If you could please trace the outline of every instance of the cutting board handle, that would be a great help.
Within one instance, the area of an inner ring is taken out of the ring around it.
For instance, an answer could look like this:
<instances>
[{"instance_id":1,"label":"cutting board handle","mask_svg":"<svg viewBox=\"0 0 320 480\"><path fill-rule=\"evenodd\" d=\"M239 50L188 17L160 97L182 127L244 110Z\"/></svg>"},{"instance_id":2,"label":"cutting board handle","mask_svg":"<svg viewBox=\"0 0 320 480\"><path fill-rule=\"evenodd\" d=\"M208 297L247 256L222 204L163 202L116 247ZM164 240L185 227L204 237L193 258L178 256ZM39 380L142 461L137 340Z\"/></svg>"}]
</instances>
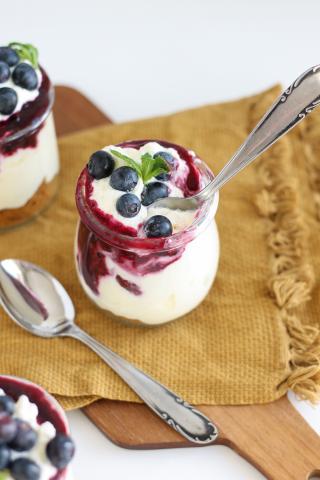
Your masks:
<instances>
[{"instance_id":1,"label":"cutting board handle","mask_svg":"<svg viewBox=\"0 0 320 480\"><path fill-rule=\"evenodd\" d=\"M320 473L320 438L308 425L300 414L296 411L287 398L283 396L280 400L264 405L225 407L215 407L221 412L217 411L216 423L221 425L221 434L219 443L227 445L246 459L270 480L306 480L312 476ZM211 416L213 410L209 407ZM208 407L203 408L208 412Z\"/></svg>"}]
</instances>

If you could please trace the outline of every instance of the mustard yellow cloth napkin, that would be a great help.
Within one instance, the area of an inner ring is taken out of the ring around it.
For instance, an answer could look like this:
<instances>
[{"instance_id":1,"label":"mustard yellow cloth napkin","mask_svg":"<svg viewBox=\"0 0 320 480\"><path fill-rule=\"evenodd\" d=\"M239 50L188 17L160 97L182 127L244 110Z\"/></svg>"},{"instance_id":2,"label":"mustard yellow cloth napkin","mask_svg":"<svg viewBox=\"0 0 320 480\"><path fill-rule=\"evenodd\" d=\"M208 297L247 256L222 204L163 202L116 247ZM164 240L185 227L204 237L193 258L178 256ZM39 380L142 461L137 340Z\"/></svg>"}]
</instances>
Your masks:
<instances>
[{"instance_id":1,"label":"mustard yellow cloth napkin","mask_svg":"<svg viewBox=\"0 0 320 480\"><path fill-rule=\"evenodd\" d=\"M19 229L0 235L0 257L18 257L40 264L59 278L74 300L77 313L77 321L81 327L191 402L197 404L243 404L268 402L277 399L291 387L303 396L314 400L319 397L319 291L319 285L315 284L316 272L320 270L319 253L320 171L320 118L315 112L311 121L296 129L222 189L217 219L221 242L221 258L218 276L210 293L199 308L177 321L157 328L127 327L114 321L92 304L81 289L76 275L73 255L75 231L78 217L74 200L74 193L77 177L92 152L108 144L136 138L156 138L168 140L192 148L217 173L242 142L250 130L279 93L279 86L258 95L229 103L202 107L164 117L97 128L64 137L59 141L62 165L59 195L50 208L33 222ZM95 354L77 341L70 339L47 340L35 337L21 330L1 311L0 372L25 377L43 385L69 409L82 406L100 398L137 401L137 397ZM313 287L315 294L309 302Z\"/></svg>"}]
</instances>

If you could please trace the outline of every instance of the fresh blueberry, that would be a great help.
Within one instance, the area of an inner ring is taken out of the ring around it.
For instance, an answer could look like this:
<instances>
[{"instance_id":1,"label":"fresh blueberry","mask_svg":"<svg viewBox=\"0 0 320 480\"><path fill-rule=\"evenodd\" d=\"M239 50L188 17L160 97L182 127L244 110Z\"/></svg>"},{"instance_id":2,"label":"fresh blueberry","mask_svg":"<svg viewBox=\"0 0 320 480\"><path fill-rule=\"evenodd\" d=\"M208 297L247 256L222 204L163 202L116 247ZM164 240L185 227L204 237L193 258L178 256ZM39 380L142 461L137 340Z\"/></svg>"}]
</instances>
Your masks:
<instances>
[{"instance_id":1,"label":"fresh blueberry","mask_svg":"<svg viewBox=\"0 0 320 480\"><path fill-rule=\"evenodd\" d=\"M30 459L24 457L20 457L13 461L10 466L10 472L13 479L18 480L39 480L41 475L41 470L37 463Z\"/></svg>"},{"instance_id":2,"label":"fresh blueberry","mask_svg":"<svg viewBox=\"0 0 320 480\"><path fill-rule=\"evenodd\" d=\"M175 166L174 165L176 160L175 159L170 153L163 151L159 151L153 155L153 158L156 159L157 157L161 157L162 159L166 161L167 164L171 167ZM161 173L155 177L156 179L164 181L168 181L170 178L170 173Z\"/></svg>"},{"instance_id":3,"label":"fresh blueberry","mask_svg":"<svg viewBox=\"0 0 320 480\"><path fill-rule=\"evenodd\" d=\"M110 184L114 189L127 192L132 191L136 186L138 182L138 175L136 171L132 168L127 166L123 166L114 170L110 178Z\"/></svg>"},{"instance_id":4,"label":"fresh blueberry","mask_svg":"<svg viewBox=\"0 0 320 480\"><path fill-rule=\"evenodd\" d=\"M0 395L0 412L4 412L9 415L11 415L13 414L15 407L15 403L11 396L6 395L2 395L1 397Z\"/></svg>"},{"instance_id":5,"label":"fresh blueberry","mask_svg":"<svg viewBox=\"0 0 320 480\"><path fill-rule=\"evenodd\" d=\"M141 203L139 199L136 195L129 193L127 193L118 198L118 199L116 203L116 208L118 212L122 216L127 218L131 218L137 215L139 212L141 208Z\"/></svg>"},{"instance_id":6,"label":"fresh blueberry","mask_svg":"<svg viewBox=\"0 0 320 480\"><path fill-rule=\"evenodd\" d=\"M142 193L142 203L145 207L146 206L150 205L158 199L168 197L169 193L169 190L167 185L163 183L159 182L149 182L151 183L146 184Z\"/></svg>"},{"instance_id":7,"label":"fresh blueberry","mask_svg":"<svg viewBox=\"0 0 320 480\"><path fill-rule=\"evenodd\" d=\"M62 469L66 467L69 463L73 457L75 452L75 448L74 444L72 440L68 435L60 434L58 433L48 444L46 450L47 455L51 463L58 469Z\"/></svg>"},{"instance_id":8,"label":"fresh blueberry","mask_svg":"<svg viewBox=\"0 0 320 480\"><path fill-rule=\"evenodd\" d=\"M163 151L159 151L153 155L153 158L156 159L156 157L160 157L164 160L169 164L169 166L173 167L176 161L174 156L167 152Z\"/></svg>"},{"instance_id":9,"label":"fresh blueberry","mask_svg":"<svg viewBox=\"0 0 320 480\"><path fill-rule=\"evenodd\" d=\"M12 441L15 436L17 432L17 421L10 416L3 412L1 412L0 417L0 444L8 443Z\"/></svg>"},{"instance_id":10,"label":"fresh blueberry","mask_svg":"<svg viewBox=\"0 0 320 480\"><path fill-rule=\"evenodd\" d=\"M110 176L113 171L115 166L115 162L111 154L105 151L101 150L92 154L87 165L88 171L91 176L96 179L101 179Z\"/></svg>"},{"instance_id":11,"label":"fresh blueberry","mask_svg":"<svg viewBox=\"0 0 320 480\"><path fill-rule=\"evenodd\" d=\"M30 65L26 63L20 63L14 70L12 74L12 79L15 84L23 88L31 91L36 89L38 86L38 78L34 68Z\"/></svg>"},{"instance_id":12,"label":"fresh blueberry","mask_svg":"<svg viewBox=\"0 0 320 480\"><path fill-rule=\"evenodd\" d=\"M5 445L0 445L0 471L6 469L11 459L11 450Z\"/></svg>"},{"instance_id":13,"label":"fresh blueberry","mask_svg":"<svg viewBox=\"0 0 320 480\"><path fill-rule=\"evenodd\" d=\"M8 80L10 76L10 69L7 63L0 61L0 83L2 83Z\"/></svg>"},{"instance_id":14,"label":"fresh blueberry","mask_svg":"<svg viewBox=\"0 0 320 480\"><path fill-rule=\"evenodd\" d=\"M144 230L147 237L152 238L164 237L172 235L172 225L169 219L162 215L156 215L149 218L146 222L144 226Z\"/></svg>"},{"instance_id":15,"label":"fresh blueberry","mask_svg":"<svg viewBox=\"0 0 320 480\"><path fill-rule=\"evenodd\" d=\"M1 88L0 89L0 114L6 115L10 115L15 109L17 104L18 98L16 92L11 88L7 87L3 87Z\"/></svg>"},{"instance_id":16,"label":"fresh blueberry","mask_svg":"<svg viewBox=\"0 0 320 480\"><path fill-rule=\"evenodd\" d=\"M155 178L158 180L164 181L168 181L170 178L170 173L162 173L158 175Z\"/></svg>"},{"instance_id":17,"label":"fresh blueberry","mask_svg":"<svg viewBox=\"0 0 320 480\"><path fill-rule=\"evenodd\" d=\"M0 61L2 61L4 62L11 67L16 65L19 61L19 56L12 48L8 47L0 47Z\"/></svg>"},{"instance_id":18,"label":"fresh blueberry","mask_svg":"<svg viewBox=\"0 0 320 480\"><path fill-rule=\"evenodd\" d=\"M37 434L32 428L28 422L18 419L16 420L17 428L16 434L9 444L10 448L14 450L19 452L28 451L36 444L37 440Z\"/></svg>"}]
</instances>

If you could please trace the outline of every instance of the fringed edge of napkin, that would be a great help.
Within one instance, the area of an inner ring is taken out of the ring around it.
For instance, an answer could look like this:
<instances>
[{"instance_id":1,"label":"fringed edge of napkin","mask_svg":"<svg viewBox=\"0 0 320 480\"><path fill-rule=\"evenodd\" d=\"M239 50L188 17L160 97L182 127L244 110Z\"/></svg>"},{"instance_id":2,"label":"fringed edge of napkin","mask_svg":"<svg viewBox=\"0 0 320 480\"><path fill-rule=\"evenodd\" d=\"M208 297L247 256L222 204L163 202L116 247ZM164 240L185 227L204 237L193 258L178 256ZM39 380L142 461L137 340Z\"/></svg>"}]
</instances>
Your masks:
<instances>
[{"instance_id":1,"label":"fringed edge of napkin","mask_svg":"<svg viewBox=\"0 0 320 480\"><path fill-rule=\"evenodd\" d=\"M288 335L288 352L287 360L290 373L278 387L280 391L286 392L288 388L293 390L299 397L315 403L320 400L320 331L317 327L304 324L297 311L299 307L309 300L315 280L308 249L308 231L299 206L298 186L296 179L292 178L292 168L291 164L292 150L289 138L285 137L275 144L257 164L257 173L260 183L255 202L259 212L268 222L268 244L271 254L270 260L271 274L268 285L269 291L279 310L277 321L281 321ZM254 126L274 100L273 93L263 97L251 107L250 127ZM319 168L314 182L320 186L320 173ZM317 202L320 216L320 197L318 193Z\"/></svg>"},{"instance_id":2,"label":"fringed edge of napkin","mask_svg":"<svg viewBox=\"0 0 320 480\"><path fill-rule=\"evenodd\" d=\"M320 167L319 163L320 153L320 125L319 118L312 114L304 125L303 133L303 137L306 141L303 143L304 153L307 161L306 165L308 172L309 183L313 196L317 220L320 221Z\"/></svg>"}]
</instances>

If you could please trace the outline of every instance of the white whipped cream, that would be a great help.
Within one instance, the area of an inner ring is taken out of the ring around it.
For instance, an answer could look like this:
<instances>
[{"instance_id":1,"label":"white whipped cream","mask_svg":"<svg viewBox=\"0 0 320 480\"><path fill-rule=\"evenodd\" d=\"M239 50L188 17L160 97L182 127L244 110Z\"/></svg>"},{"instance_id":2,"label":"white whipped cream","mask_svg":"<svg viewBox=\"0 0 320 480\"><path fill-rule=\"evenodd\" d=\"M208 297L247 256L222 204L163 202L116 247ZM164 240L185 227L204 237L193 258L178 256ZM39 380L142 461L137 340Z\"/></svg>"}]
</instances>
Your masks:
<instances>
[{"instance_id":1,"label":"white whipped cream","mask_svg":"<svg viewBox=\"0 0 320 480\"><path fill-rule=\"evenodd\" d=\"M20 111L25 104L31 101L33 101L38 97L39 93L40 86L42 81L42 74L39 68L36 68L35 71L38 78L38 85L37 89L32 90L28 90L16 85L12 79L12 72L18 64L10 68L10 76L7 81L0 84L0 88L7 87L13 89L17 93L18 99L17 104L14 111L9 115L4 115L0 113L0 122L8 119L12 115ZM32 64L28 61L23 59L23 63Z\"/></svg>"},{"instance_id":2,"label":"white whipped cream","mask_svg":"<svg viewBox=\"0 0 320 480\"><path fill-rule=\"evenodd\" d=\"M49 480L56 475L57 470L50 462L46 454L46 447L48 443L56 434L55 428L51 422L47 421L41 424L38 424L37 419L39 413L37 405L31 402L26 395L21 395L18 399L15 405L15 410L13 416L29 423L33 429L37 432L38 436L36 445L29 452L18 452L12 451L12 458L13 460L19 457L28 457L37 463L41 469L41 473L40 480ZM5 480L14 480L12 476L9 473ZM4 391L0 388L0 395L5 395Z\"/></svg>"},{"instance_id":3,"label":"white whipped cream","mask_svg":"<svg viewBox=\"0 0 320 480\"><path fill-rule=\"evenodd\" d=\"M147 216L147 207L141 205L141 208L139 212L135 217L129 218L125 218L119 214L116 208L116 202L125 192L117 190L111 187L110 182L110 177L99 180L93 180L93 191L90 198L96 201L99 208L106 213L111 215L118 221L128 226L138 229L139 224L141 224ZM137 186L130 192L140 197L143 190L143 183L140 177ZM116 167L122 166L120 163Z\"/></svg>"},{"instance_id":4,"label":"white whipped cream","mask_svg":"<svg viewBox=\"0 0 320 480\"><path fill-rule=\"evenodd\" d=\"M53 118L50 113L37 137L37 145L33 148L21 148L11 155L7 156L0 155L0 210L19 208L25 205L28 201L36 192L43 182L48 183L55 177L59 170L59 157Z\"/></svg>"},{"instance_id":5,"label":"white whipped cream","mask_svg":"<svg viewBox=\"0 0 320 480\"><path fill-rule=\"evenodd\" d=\"M153 208L152 205L146 207L142 205L140 211L135 217L129 218L125 218L117 212L116 205L117 199L122 196L125 192L114 189L110 184L110 177L92 181L93 190L90 198L95 201L100 209L104 212L113 216L116 220L125 225L137 229L149 218L154 215L164 215L171 221L173 228L173 233L180 231L191 225L194 219L194 212L190 211L175 211L168 209ZM105 151L116 150L140 163L142 155L146 153L153 155L159 151L170 153L177 160L177 167L173 173L171 179L165 182L169 189L169 196L184 197L183 191L174 184L177 177L184 180L187 176L189 171L186 162L181 158L176 150L172 148L166 148L156 142L148 142L139 149L131 148L124 148L112 145L104 148ZM137 186L130 192L136 195L140 199L144 186L140 177ZM125 161L114 157L116 164L116 168L126 165ZM152 182L158 179L152 178L148 183Z\"/></svg>"}]
</instances>

